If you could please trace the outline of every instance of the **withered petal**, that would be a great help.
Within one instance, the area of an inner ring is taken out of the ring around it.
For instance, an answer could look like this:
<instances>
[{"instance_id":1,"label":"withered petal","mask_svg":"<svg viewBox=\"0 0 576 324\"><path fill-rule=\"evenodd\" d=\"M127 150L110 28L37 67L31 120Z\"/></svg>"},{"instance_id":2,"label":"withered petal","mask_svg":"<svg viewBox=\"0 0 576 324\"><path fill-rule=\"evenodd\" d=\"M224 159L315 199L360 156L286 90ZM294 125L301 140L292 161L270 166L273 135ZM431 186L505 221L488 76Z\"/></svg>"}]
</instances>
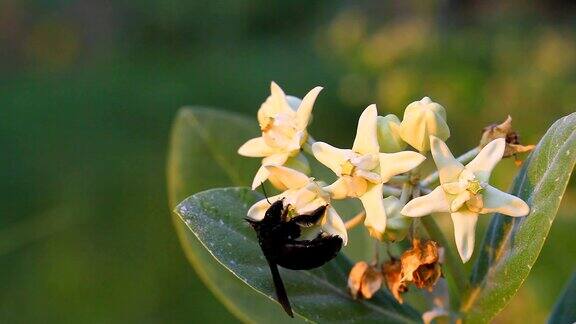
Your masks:
<instances>
[{"instance_id":1,"label":"withered petal","mask_svg":"<svg viewBox=\"0 0 576 324\"><path fill-rule=\"evenodd\" d=\"M401 257L402 277L402 281L414 281L414 272L417 271L420 266L431 264L438 262L439 256L437 243L433 241L422 241L415 239L413 241L413 248L404 252Z\"/></svg>"},{"instance_id":2,"label":"withered petal","mask_svg":"<svg viewBox=\"0 0 576 324\"><path fill-rule=\"evenodd\" d=\"M376 292L380 289L382 285L383 277L382 272L378 271L373 267L369 267L364 276L362 280L362 284L360 290L361 297L366 299L370 299L374 294Z\"/></svg>"},{"instance_id":3,"label":"withered petal","mask_svg":"<svg viewBox=\"0 0 576 324\"><path fill-rule=\"evenodd\" d=\"M362 284L362 280L366 271L369 267L368 263L362 261L355 264L351 270L349 274L348 281L348 287L353 298L356 299L361 288Z\"/></svg>"},{"instance_id":4,"label":"withered petal","mask_svg":"<svg viewBox=\"0 0 576 324\"><path fill-rule=\"evenodd\" d=\"M521 145L519 136L517 132L512 129L512 119L509 115L508 118L503 123L499 124L495 124L485 127L482 132L482 136L480 142L480 148L482 148L492 141L498 138L506 138L506 145L505 150L503 157L517 156L515 154L528 152L534 149L535 145Z\"/></svg>"},{"instance_id":5,"label":"withered petal","mask_svg":"<svg viewBox=\"0 0 576 324\"><path fill-rule=\"evenodd\" d=\"M406 292L408 289L407 284L401 280L401 276L402 268L400 260L393 259L383 264L383 272L386 280L386 284L388 288L398 302L402 304L403 303L403 299L401 294Z\"/></svg>"}]
</instances>

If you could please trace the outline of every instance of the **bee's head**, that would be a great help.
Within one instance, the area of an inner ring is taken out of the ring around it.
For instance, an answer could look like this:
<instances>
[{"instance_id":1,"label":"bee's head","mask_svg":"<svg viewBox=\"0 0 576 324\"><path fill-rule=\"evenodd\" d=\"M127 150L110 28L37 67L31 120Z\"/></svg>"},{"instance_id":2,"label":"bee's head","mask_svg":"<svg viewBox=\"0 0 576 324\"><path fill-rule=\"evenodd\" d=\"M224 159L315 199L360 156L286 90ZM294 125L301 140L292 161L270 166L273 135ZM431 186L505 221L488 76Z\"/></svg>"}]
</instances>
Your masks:
<instances>
[{"instance_id":1,"label":"bee's head","mask_svg":"<svg viewBox=\"0 0 576 324\"><path fill-rule=\"evenodd\" d=\"M280 199L273 203L272 203L270 207L266 210L264 218L261 220L255 220L248 217L244 218L246 222L251 225L251 227L258 231L262 226L273 226L281 222L284 211L283 199Z\"/></svg>"},{"instance_id":2,"label":"bee's head","mask_svg":"<svg viewBox=\"0 0 576 324\"><path fill-rule=\"evenodd\" d=\"M267 210L264 217L263 222L265 222L273 224L277 224L281 222L282 220L282 216L284 212L284 200L283 198L278 200L271 204L271 205Z\"/></svg>"}]
</instances>

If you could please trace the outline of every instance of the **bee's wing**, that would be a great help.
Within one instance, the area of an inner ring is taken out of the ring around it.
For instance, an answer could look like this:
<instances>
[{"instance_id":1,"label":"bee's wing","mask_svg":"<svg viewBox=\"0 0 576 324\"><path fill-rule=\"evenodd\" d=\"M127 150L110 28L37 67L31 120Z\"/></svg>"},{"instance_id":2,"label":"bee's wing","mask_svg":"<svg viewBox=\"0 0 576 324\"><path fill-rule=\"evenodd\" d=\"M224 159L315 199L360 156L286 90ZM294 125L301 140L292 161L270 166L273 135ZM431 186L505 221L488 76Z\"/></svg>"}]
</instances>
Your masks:
<instances>
[{"instance_id":1,"label":"bee's wing","mask_svg":"<svg viewBox=\"0 0 576 324\"><path fill-rule=\"evenodd\" d=\"M294 217L290 220L291 223L295 223L302 227L310 227L314 225L324 216L327 206L322 206L308 214L298 215Z\"/></svg>"},{"instance_id":2,"label":"bee's wing","mask_svg":"<svg viewBox=\"0 0 576 324\"><path fill-rule=\"evenodd\" d=\"M267 259L270 269L275 287L276 294L278 301L289 316L294 317L288 297L281 277L280 276L277 264L272 261L268 258Z\"/></svg>"},{"instance_id":3,"label":"bee's wing","mask_svg":"<svg viewBox=\"0 0 576 324\"><path fill-rule=\"evenodd\" d=\"M300 241L294 240L281 246L277 253L276 262L282 267L294 270L307 270L316 268L321 266L335 257L341 249L342 245L342 239L337 236L324 236L320 235L313 240L304 240Z\"/></svg>"}]
</instances>

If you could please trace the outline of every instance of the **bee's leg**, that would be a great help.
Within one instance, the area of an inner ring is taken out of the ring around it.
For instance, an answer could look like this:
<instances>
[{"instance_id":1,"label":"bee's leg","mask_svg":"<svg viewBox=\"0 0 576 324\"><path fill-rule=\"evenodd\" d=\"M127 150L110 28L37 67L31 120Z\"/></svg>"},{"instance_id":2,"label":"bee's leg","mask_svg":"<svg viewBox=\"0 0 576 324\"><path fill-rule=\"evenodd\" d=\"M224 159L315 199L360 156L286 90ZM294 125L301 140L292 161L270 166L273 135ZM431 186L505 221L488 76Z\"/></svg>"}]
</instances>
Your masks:
<instances>
[{"instance_id":1,"label":"bee's leg","mask_svg":"<svg viewBox=\"0 0 576 324\"><path fill-rule=\"evenodd\" d=\"M281 221L283 223L284 223L288 221L288 214L290 210L290 204L289 204L282 210Z\"/></svg>"},{"instance_id":2,"label":"bee's leg","mask_svg":"<svg viewBox=\"0 0 576 324\"><path fill-rule=\"evenodd\" d=\"M278 301L289 316L294 317L288 297L281 277L280 276L277 264L272 261L268 258L267 259L269 265L273 280Z\"/></svg>"},{"instance_id":3,"label":"bee's leg","mask_svg":"<svg viewBox=\"0 0 576 324\"><path fill-rule=\"evenodd\" d=\"M326 211L327 206L321 206L309 214L300 215L296 216L290 220L290 223L294 223L300 226L305 227L310 227L316 224L324 215Z\"/></svg>"}]
</instances>

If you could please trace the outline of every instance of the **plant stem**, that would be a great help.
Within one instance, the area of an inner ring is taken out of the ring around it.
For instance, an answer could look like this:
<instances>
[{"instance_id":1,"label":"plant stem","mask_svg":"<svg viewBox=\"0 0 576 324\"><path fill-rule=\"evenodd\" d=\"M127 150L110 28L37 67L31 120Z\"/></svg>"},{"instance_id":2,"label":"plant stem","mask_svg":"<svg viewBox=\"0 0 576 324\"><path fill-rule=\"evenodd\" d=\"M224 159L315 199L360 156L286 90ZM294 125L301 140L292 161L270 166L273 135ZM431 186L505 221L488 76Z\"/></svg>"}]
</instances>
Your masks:
<instances>
[{"instance_id":1,"label":"plant stem","mask_svg":"<svg viewBox=\"0 0 576 324\"><path fill-rule=\"evenodd\" d=\"M378 240L374 239L374 243L373 247L374 249L373 260L372 264L376 266L379 262L380 256L380 243Z\"/></svg>"},{"instance_id":2,"label":"plant stem","mask_svg":"<svg viewBox=\"0 0 576 324\"><path fill-rule=\"evenodd\" d=\"M402 190L396 187L384 184L383 187L383 195L386 196L393 196L400 197L402 193Z\"/></svg>"},{"instance_id":3,"label":"plant stem","mask_svg":"<svg viewBox=\"0 0 576 324\"><path fill-rule=\"evenodd\" d=\"M402 183L410 181L410 176L408 175L398 175L394 176L388 181L389 183L398 184L402 184Z\"/></svg>"},{"instance_id":4,"label":"plant stem","mask_svg":"<svg viewBox=\"0 0 576 324\"><path fill-rule=\"evenodd\" d=\"M465 164L471 161L479 152L480 151L478 147L475 147L457 158L457 159L460 163ZM429 175L420 182L420 186L423 187L428 187L436 183L439 179L439 175L438 171L436 171Z\"/></svg>"},{"instance_id":5,"label":"plant stem","mask_svg":"<svg viewBox=\"0 0 576 324\"><path fill-rule=\"evenodd\" d=\"M405 182L403 185L403 186L400 197L400 204L402 205L406 205L412 195L413 187L409 182Z\"/></svg>"}]
</instances>

